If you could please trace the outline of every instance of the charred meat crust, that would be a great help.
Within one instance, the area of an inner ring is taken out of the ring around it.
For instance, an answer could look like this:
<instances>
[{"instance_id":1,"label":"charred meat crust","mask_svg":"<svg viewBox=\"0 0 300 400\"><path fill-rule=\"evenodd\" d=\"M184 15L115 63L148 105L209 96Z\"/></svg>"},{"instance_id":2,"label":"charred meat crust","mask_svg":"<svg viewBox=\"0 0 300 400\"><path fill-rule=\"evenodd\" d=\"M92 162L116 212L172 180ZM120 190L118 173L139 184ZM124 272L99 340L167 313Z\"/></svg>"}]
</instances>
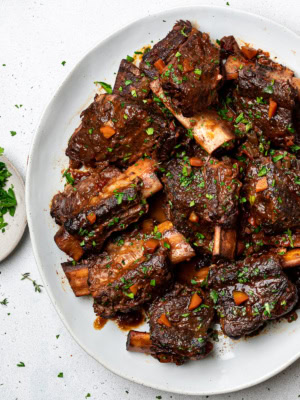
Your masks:
<instances>
[{"instance_id":1,"label":"charred meat crust","mask_svg":"<svg viewBox=\"0 0 300 400\"><path fill-rule=\"evenodd\" d=\"M145 74L141 72L139 68L132 63L127 61L128 60L123 59L120 64L119 70L118 72L113 90L113 94L131 98L132 99L140 99L142 100L147 98L149 94L150 90L150 80Z\"/></svg>"},{"instance_id":2,"label":"charred meat crust","mask_svg":"<svg viewBox=\"0 0 300 400\"><path fill-rule=\"evenodd\" d=\"M186 117L192 117L202 110L206 108L217 101L217 88L220 84L219 51L210 41L208 34L200 32L193 28L185 43L180 46L177 53L173 57L165 68L160 76L160 81L163 89L170 97L175 108L180 111Z\"/></svg>"},{"instance_id":3,"label":"charred meat crust","mask_svg":"<svg viewBox=\"0 0 300 400\"><path fill-rule=\"evenodd\" d=\"M175 226L189 241L195 245L196 250L201 250L205 252L212 252L211 244L213 239L216 224L222 226L225 230L234 228L238 213L238 197L241 184L238 180L238 169L233 167L232 163L222 162L212 158L210 159L203 157L203 167L191 167L188 162L178 159L170 161L167 165L165 175L163 179L165 186L165 190L169 206L168 211L169 217ZM195 220L191 222L191 213L196 216Z\"/></svg>"},{"instance_id":4,"label":"charred meat crust","mask_svg":"<svg viewBox=\"0 0 300 400\"><path fill-rule=\"evenodd\" d=\"M188 21L184 21L180 20L175 24L173 28L166 37L153 46L153 48L144 55L141 63L140 64L140 69L148 76L152 79L158 76L158 72L154 65L154 63L160 59L166 64L168 63L171 58L176 52L180 45L185 42L192 29L192 24Z\"/></svg>"},{"instance_id":5,"label":"charred meat crust","mask_svg":"<svg viewBox=\"0 0 300 400\"><path fill-rule=\"evenodd\" d=\"M152 256L148 256L145 261L136 263L133 268L128 269L120 278L112 281L112 282L102 286L97 285L97 275L100 268L107 268L108 262L104 259L102 263L97 264L89 269L89 282L92 293L95 300L94 305L95 314L107 318L113 317L118 312L125 313L140 308L143 304L151 302L158 296L163 294L172 284L173 280L173 276L167 256L167 250L161 246ZM97 291L93 294L94 286L97 286ZM137 290L135 293L131 291L133 287Z\"/></svg>"},{"instance_id":6,"label":"charred meat crust","mask_svg":"<svg viewBox=\"0 0 300 400\"><path fill-rule=\"evenodd\" d=\"M211 295L215 300L222 328L225 334L232 338L238 338L244 335L248 335L260 328L266 321L278 318L289 312L296 304L298 297L296 288L288 279L284 273L278 256L271 254L265 254L260 256L247 257L245 260L219 266L212 266L209 273L208 284L211 289ZM247 295L248 299L240 305L236 305L234 298L234 292L241 292Z\"/></svg>"},{"instance_id":7,"label":"charred meat crust","mask_svg":"<svg viewBox=\"0 0 300 400\"><path fill-rule=\"evenodd\" d=\"M300 168L299 162L294 156L282 151L275 151L272 156L264 157L255 160L248 166L242 190L242 194L247 200L244 207L251 212L249 216L253 218L255 226L260 226L263 231L267 234L272 234L281 232L287 229L295 228L300 226L300 190L297 178L299 174ZM266 186L264 190L258 191L257 186L262 179L266 179Z\"/></svg>"},{"instance_id":8,"label":"charred meat crust","mask_svg":"<svg viewBox=\"0 0 300 400\"><path fill-rule=\"evenodd\" d=\"M212 344L208 342L207 331L211 325L214 314L214 310L212 302L208 295L200 289L191 288L182 284L176 283L174 289L161 298L155 301L150 307L149 312L150 335L152 343L150 350L152 355L161 362L173 362L179 365L190 359L197 360L204 358L212 349ZM192 295L197 292L202 300L201 305L193 310L188 310ZM170 326L161 325L158 321L162 315L166 315L169 322Z\"/></svg>"},{"instance_id":9,"label":"charred meat crust","mask_svg":"<svg viewBox=\"0 0 300 400\"><path fill-rule=\"evenodd\" d=\"M65 187L64 191L59 193L54 196L51 205L51 214L57 224L62 225L68 219L74 216L84 207L89 204L91 198L97 196L111 179L117 176L121 173L116 167L109 167L100 172L98 169L91 169L86 172L75 186L69 185ZM75 176L83 172L73 170L71 175Z\"/></svg>"},{"instance_id":10,"label":"charred meat crust","mask_svg":"<svg viewBox=\"0 0 300 400\"><path fill-rule=\"evenodd\" d=\"M85 110L81 114L82 122L71 137L65 154L72 160L78 161L86 165L92 165L96 162L105 161L124 167L128 166L132 164L142 157L152 157L160 159L160 141L165 144L166 140L170 136L174 137L174 128L170 121L166 121L159 115L154 113L148 106L133 99L129 99L115 94L110 95L106 94L102 95L96 95L93 103ZM174 141L171 141L171 145L175 145ZM168 149L171 153L172 148Z\"/></svg>"}]
</instances>

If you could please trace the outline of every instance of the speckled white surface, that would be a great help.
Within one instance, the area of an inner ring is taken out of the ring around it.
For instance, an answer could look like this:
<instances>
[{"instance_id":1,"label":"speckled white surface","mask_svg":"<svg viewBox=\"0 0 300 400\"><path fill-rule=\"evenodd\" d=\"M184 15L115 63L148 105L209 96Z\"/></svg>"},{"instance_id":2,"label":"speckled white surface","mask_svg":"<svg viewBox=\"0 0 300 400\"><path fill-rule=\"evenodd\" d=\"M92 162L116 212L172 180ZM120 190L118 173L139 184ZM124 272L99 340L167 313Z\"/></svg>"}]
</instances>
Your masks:
<instances>
[{"instance_id":1,"label":"speckled white surface","mask_svg":"<svg viewBox=\"0 0 300 400\"><path fill-rule=\"evenodd\" d=\"M205 1L155 0L148 1L130 0L49 0L45 1L17 0L0 0L0 146L5 148L5 152L24 177L30 144L38 121L51 96L67 73L88 50L113 31L137 18L172 6L194 4L212 4L227 7L224 0ZM7 297L8 306L0 305L0 400L76 400L85 399L89 392L91 399L123 400L154 399L159 395L163 399L183 400L188 398L150 389L125 381L106 370L82 350L71 337L62 324L45 291L36 293L31 282L27 280L21 281L21 274L30 272L32 278L41 283L31 248L28 230L13 255L0 264L0 301ZM300 360L285 371L272 379L253 388L229 395L208 397L214 399L252 400L257 399L287 400L300 398ZM262 2L253 0L229 0L230 7L244 9L270 18L290 28L299 34L300 0L266 0ZM21 360L25 363L25 367L16 367ZM11 138L10 131L16 131L17 135ZM22 108L16 109L16 105L24 104ZM56 377L62 371L64 378ZM60 63L66 61L65 67ZM196 397L201 400L207 397Z\"/></svg>"}]
</instances>

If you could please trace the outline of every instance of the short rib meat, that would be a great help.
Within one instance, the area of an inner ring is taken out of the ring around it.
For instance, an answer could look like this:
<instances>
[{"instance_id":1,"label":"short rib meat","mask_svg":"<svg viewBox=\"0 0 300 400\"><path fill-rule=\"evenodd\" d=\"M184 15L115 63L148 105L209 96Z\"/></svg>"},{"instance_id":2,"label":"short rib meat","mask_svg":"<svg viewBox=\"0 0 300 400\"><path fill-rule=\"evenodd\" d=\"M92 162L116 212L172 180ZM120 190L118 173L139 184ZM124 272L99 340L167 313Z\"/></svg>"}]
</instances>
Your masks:
<instances>
[{"instance_id":1,"label":"short rib meat","mask_svg":"<svg viewBox=\"0 0 300 400\"><path fill-rule=\"evenodd\" d=\"M163 297L155 301L151 306L149 310L150 320L150 337L145 341L147 337L145 333L135 334L131 331L128 336L127 347L128 351L143 351L151 354L154 357L163 363L172 362L180 365L189 360L197 360L202 359L208 355L213 347L212 343L208 341L207 331L211 326L214 314L213 304L207 293L199 288L195 289L178 283L176 283L174 289ZM145 339L137 341L136 338Z\"/></svg>"},{"instance_id":2,"label":"short rib meat","mask_svg":"<svg viewBox=\"0 0 300 400\"><path fill-rule=\"evenodd\" d=\"M158 159L160 158L160 146L168 143L170 147L170 153L176 143L176 131L174 125L169 121L164 120L161 115L156 114L145 104L134 99L129 99L119 95L113 94L105 94L101 95L96 95L94 101L81 115L82 120L81 124L75 131L71 137L65 154L72 160L87 165L92 165L97 162L105 162L114 163L121 167L125 167L131 165L142 157L147 157L152 156ZM166 148L163 153L166 154ZM172 137L171 141L167 140Z\"/></svg>"},{"instance_id":3,"label":"short rib meat","mask_svg":"<svg viewBox=\"0 0 300 400\"><path fill-rule=\"evenodd\" d=\"M97 191L86 199L82 196L69 199L68 194L64 197L64 193L57 195L55 203L55 212L53 216L60 215L64 213L68 200L75 201L76 207L73 207L73 213L63 220L63 225L56 235L55 240L59 248L77 261L81 258L84 253L90 251L100 251L107 237L113 232L122 230L132 223L138 220L149 208L145 199L163 188L155 173L155 164L153 160L145 159L138 162L129 168L123 173L113 178L105 185L101 191ZM84 198L81 204L77 204L75 200ZM60 211L57 199L60 199L61 205L61 211ZM66 188L67 194L70 189Z\"/></svg>"},{"instance_id":4,"label":"short rib meat","mask_svg":"<svg viewBox=\"0 0 300 400\"><path fill-rule=\"evenodd\" d=\"M233 93L233 101L232 105L236 112L239 119L244 120L248 127L256 128L268 139L275 145L284 148L288 148L295 143L296 138L292 118L298 96L298 81L294 76L293 71L269 59L266 54L260 50L255 50L244 46L240 49L233 36L225 37L221 40L221 57L224 62L224 70L223 74L225 79L229 80L236 89Z\"/></svg>"},{"instance_id":5,"label":"short rib meat","mask_svg":"<svg viewBox=\"0 0 300 400\"><path fill-rule=\"evenodd\" d=\"M265 322L281 317L291 311L297 302L298 298L296 287L289 281L282 269L280 257L272 254L266 254L259 256L248 257L244 260L229 264L211 266L209 274L208 284L211 289L211 297L214 299L220 319L221 326L224 333L232 338L238 338L242 336L250 334L263 326Z\"/></svg>"},{"instance_id":6,"label":"short rib meat","mask_svg":"<svg viewBox=\"0 0 300 400\"><path fill-rule=\"evenodd\" d=\"M163 64L168 64L171 59L176 53L180 45L186 41L192 29L192 24L188 21L184 21L180 20L175 24L173 28L166 37L153 46L153 48L144 55L141 64L140 62L140 67L143 72L152 79L157 78L158 76L158 71L156 67L155 68L155 63L161 60Z\"/></svg>"},{"instance_id":7,"label":"short rib meat","mask_svg":"<svg viewBox=\"0 0 300 400\"><path fill-rule=\"evenodd\" d=\"M212 243L216 228L219 233L219 239L229 239L229 247L233 250L228 253L230 258L234 257L235 243L235 239L234 235L225 236L220 233L221 228L226 231L234 230L238 212L238 200L241 184L238 179L238 167L230 162L226 162L211 158L205 156L201 158L189 158L185 156L183 159L174 159L167 164L165 175L163 179L169 207L168 211L171 220L175 226L190 242L194 244L196 249L202 249L206 252L212 252ZM199 166L191 166L196 164Z\"/></svg>"},{"instance_id":8,"label":"short rib meat","mask_svg":"<svg viewBox=\"0 0 300 400\"><path fill-rule=\"evenodd\" d=\"M132 239L126 241L120 246L117 254L110 255L104 253L91 262L88 269L88 277L89 289L95 301L94 306L95 313L100 316L107 318L113 317L118 312L125 313L139 308L144 304L154 300L158 295L162 295L173 283L173 276L167 255L168 250L164 247L160 246L152 253L147 253L142 241Z\"/></svg>"},{"instance_id":9,"label":"short rib meat","mask_svg":"<svg viewBox=\"0 0 300 400\"><path fill-rule=\"evenodd\" d=\"M247 200L243 204L245 208L249 212L248 219L254 228L260 227L265 233L270 235L282 232L288 229L300 228L300 190L299 181L300 163L295 156L283 151L272 151L273 155L253 160L248 166L242 190L242 195Z\"/></svg>"},{"instance_id":10,"label":"short rib meat","mask_svg":"<svg viewBox=\"0 0 300 400\"><path fill-rule=\"evenodd\" d=\"M113 94L114 94L135 99L140 99L142 100L147 98L149 94L150 90L150 80L145 74L141 72L139 68L132 63L127 61L128 60L123 59L120 64L119 70L118 72L113 90Z\"/></svg>"}]
</instances>

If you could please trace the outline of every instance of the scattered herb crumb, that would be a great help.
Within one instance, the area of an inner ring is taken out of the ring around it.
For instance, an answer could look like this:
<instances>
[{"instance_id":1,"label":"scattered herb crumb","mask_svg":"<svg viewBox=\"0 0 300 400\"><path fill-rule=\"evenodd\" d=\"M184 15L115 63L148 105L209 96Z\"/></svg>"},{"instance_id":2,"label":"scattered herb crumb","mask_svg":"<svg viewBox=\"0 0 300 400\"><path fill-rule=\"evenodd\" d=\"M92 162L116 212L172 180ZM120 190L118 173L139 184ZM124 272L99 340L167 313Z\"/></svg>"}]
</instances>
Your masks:
<instances>
[{"instance_id":1,"label":"scattered herb crumb","mask_svg":"<svg viewBox=\"0 0 300 400\"><path fill-rule=\"evenodd\" d=\"M62 378L63 378L63 372L60 372L57 377Z\"/></svg>"},{"instance_id":2,"label":"scattered herb crumb","mask_svg":"<svg viewBox=\"0 0 300 400\"><path fill-rule=\"evenodd\" d=\"M11 136L15 136L17 134L16 131L10 131Z\"/></svg>"},{"instance_id":3,"label":"scattered herb crumb","mask_svg":"<svg viewBox=\"0 0 300 400\"><path fill-rule=\"evenodd\" d=\"M161 400L162 398L162 396L156 396L156 399Z\"/></svg>"},{"instance_id":4,"label":"scattered herb crumb","mask_svg":"<svg viewBox=\"0 0 300 400\"><path fill-rule=\"evenodd\" d=\"M62 61L61 64L64 66L66 63L66 61Z\"/></svg>"},{"instance_id":5,"label":"scattered herb crumb","mask_svg":"<svg viewBox=\"0 0 300 400\"><path fill-rule=\"evenodd\" d=\"M43 287L43 285L37 284L36 281L30 278L30 273L24 273L23 275L22 273L22 277L21 280L25 280L26 279L30 280L32 282L35 289L35 292L37 292L41 293L41 287Z\"/></svg>"},{"instance_id":6,"label":"scattered herb crumb","mask_svg":"<svg viewBox=\"0 0 300 400\"><path fill-rule=\"evenodd\" d=\"M18 105L16 103L15 107L19 109L20 107L21 109L23 105L22 104Z\"/></svg>"},{"instance_id":7,"label":"scattered herb crumb","mask_svg":"<svg viewBox=\"0 0 300 400\"><path fill-rule=\"evenodd\" d=\"M21 361L16 365L19 367L25 367L25 363Z\"/></svg>"},{"instance_id":8,"label":"scattered herb crumb","mask_svg":"<svg viewBox=\"0 0 300 400\"><path fill-rule=\"evenodd\" d=\"M0 300L0 304L6 306L7 306L8 302L7 298L4 298L1 302Z\"/></svg>"},{"instance_id":9,"label":"scattered herb crumb","mask_svg":"<svg viewBox=\"0 0 300 400\"><path fill-rule=\"evenodd\" d=\"M4 148L0 147L0 156L3 155L4 151Z\"/></svg>"},{"instance_id":10,"label":"scattered herb crumb","mask_svg":"<svg viewBox=\"0 0 300 400\"><path fill-rule=\"evenodd\" d=\"M57 339L61 336L59 335L60 334L56 335L56 339Z\"/></svg>"},{"instance_id":11,"label":"scattered herb crumb","mask_svg":"<svg viewBox=\"0 0 300 400\"><path fill-rule=\"evenodd\" d=\"M229 2L226 2L226 5L229 6L230 6Z\"/></svg>"},{"instance_id":12,"label":"scattered herb crumb","mask_svg":"<svg viewBox=\"0 0 300 400\"><path fill-rule=\"evenodd\" d=\"M90 397L92 396L90 395L92 394L88 393L87 394L85 397L86 399Z\"/></svg>"}]
</instances>

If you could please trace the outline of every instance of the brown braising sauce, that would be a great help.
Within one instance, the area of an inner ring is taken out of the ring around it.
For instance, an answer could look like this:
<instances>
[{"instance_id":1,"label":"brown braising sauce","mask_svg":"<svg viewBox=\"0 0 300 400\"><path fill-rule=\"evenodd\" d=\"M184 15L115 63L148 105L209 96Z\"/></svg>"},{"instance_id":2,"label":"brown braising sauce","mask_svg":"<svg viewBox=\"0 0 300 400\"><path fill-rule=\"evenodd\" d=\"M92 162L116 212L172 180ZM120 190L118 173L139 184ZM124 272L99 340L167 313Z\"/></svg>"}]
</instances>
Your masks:
<instances>
[{"instance_id":1,"label":"brown braising sauce","mask_svg":"<svg viewBox=\"0 0 300 400\"><path fill-rule=\"evenodd\" d=\"M139 326L144 323L145 319L145 315L143 311L135 311L128 313L120 314L113 319L114 321L120 329L124 331L128 331Z\"/></svg>"},{"instance_id":2,"label":"brown braising sauce","mask_svg":"<svg viewBox=\"0 0 300 400\"><path fill-rule=\"evenodd\" d=\"M104 327L108 320L104 318L98 316L95 320L93 324L94 328L94 329L99 330L100 330Z\"/></svg>"},{"instance_id":3,"label":"brown braising sauce","mask_svg":"<svg viewBox=\"0 0 300 400\"><path fill-rule=\"evenodd\" d=\"M129 313L120 314L115 317L110 319L112 321L116 323L119 328L120 329L124 331L128 331L139 326L144 323L145 319L145 316L144 311L140 310L142 311L133 311ZM94 329L99 330L101 330L109 320L98 316L93 323Z\"/></svg>"}]
</instances>

